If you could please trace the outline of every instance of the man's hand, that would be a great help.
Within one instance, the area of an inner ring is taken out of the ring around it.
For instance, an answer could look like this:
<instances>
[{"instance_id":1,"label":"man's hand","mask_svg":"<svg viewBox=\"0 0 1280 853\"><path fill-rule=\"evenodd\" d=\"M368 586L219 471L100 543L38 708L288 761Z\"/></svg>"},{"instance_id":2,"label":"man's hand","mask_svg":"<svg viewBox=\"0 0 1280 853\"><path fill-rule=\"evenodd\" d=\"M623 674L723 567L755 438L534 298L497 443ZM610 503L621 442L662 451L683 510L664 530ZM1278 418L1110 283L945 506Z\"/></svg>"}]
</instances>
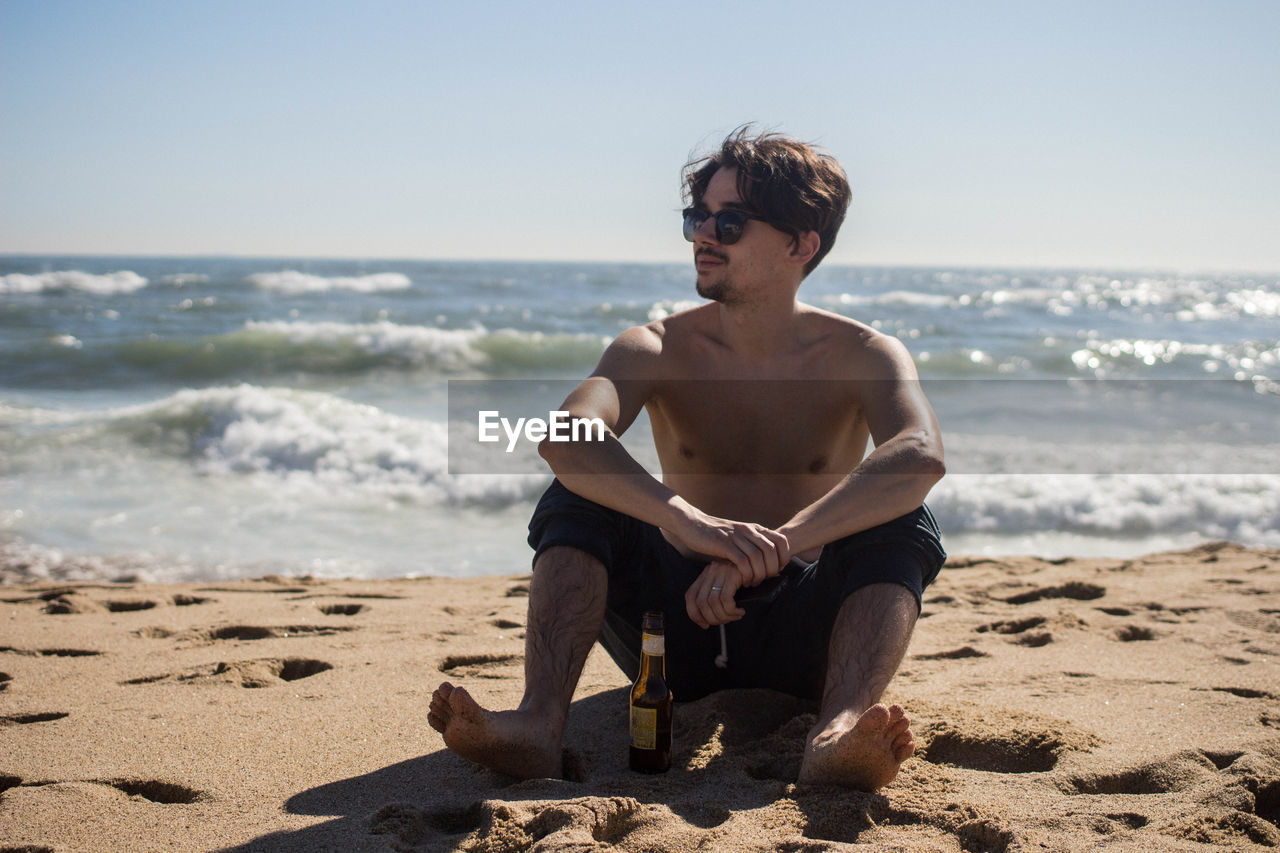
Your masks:
<instances>
[{"instance_id":1,"label":"man's hand","mask_svg":"<svg viewBox=\"0 0 1280 853\"><path fill-rule=\"evenodd\" d=\"M745 611L738 607L733 596L742 585L740 570L728 561L718 560L708 564L686 593L686 608L691 620L704 629L738 620L745 615Z\"/></svg>"},{"instance_id":2,"label":"man's hand","mask_svg":"<svg viewBox=\"0 0 1280 853\"><path fill-rule=\"evenodd\" d=\"M779 573L790 561L790 548L786 536L776 531L758 524L734 521L700 513L679 529L671 531L692 553L717 561L728 563L739 572L739 580L735 587L741 586L752 587Z\"/></svg>"}]
</instances>

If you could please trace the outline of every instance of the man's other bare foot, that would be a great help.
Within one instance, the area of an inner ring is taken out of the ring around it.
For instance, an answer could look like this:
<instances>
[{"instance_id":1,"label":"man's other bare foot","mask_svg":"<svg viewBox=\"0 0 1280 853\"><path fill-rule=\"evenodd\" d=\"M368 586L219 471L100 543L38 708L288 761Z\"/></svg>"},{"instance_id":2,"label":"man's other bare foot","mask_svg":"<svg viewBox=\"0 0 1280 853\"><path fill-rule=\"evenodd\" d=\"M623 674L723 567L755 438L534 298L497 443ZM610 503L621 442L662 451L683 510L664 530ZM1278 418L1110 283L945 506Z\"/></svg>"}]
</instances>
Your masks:
<instances>
[{"instance_id":1,"label":"man's other bare foot","mask_svg":"<svg viewBox=\"0 0 1280 853\"><path fill-rule=\"evenodd\" d=\"M444 736L445 745L459 755L495 771L524 779L553 777L558 778L562 775L561 747L561 731L530 712L520 710L492 712L481 707L464 688L445 682L438 687L431 699L428 717L429 724Z\"/></svg>"},{"instance_id":2,"label":"man's other bare foot","mask_svg":"<svg viewBox=\"0 0 1280 853\"><path fill-rule=\"evenodd\" d=\"M914 753L915 747L908 720L900 706L878 704L869 708L850 725L851 714L842 715L811 736L801 766L799 782L806 784L835 784L867 791L874 791L890 783L896 776L901 765Z\"/></svg>"}]
</instances>

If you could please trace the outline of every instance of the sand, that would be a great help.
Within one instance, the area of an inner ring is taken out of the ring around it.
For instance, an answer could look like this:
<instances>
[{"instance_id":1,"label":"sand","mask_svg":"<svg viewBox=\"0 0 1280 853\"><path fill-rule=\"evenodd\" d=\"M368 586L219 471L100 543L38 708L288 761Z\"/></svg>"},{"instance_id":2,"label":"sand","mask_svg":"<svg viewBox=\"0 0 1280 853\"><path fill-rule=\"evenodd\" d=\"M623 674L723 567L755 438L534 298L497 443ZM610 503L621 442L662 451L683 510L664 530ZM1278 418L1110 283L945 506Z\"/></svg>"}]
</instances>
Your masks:
<instances>
[{"instance_id":1,"label":"sand","mask_svg":"<svg viewBox=\"0 0 1280 853\"><path fill-rule=\"evenodd\" d=\"M793 783L813 707L771 691L730 691L676 707L675 766L665 776L639 776L626 770L626 681L597 646L575 696L565 743L567 779L512 782L452 756L425 722L430 690L447 677L492 707L511 707L520 698L527 577L346 581L272 576L254 581L174 585L65 583L0 586L0 851L237 850L789 850L1253 850L1280 844L1280 554L1220 543L1135 559L953 558L930 591L909 655L886 698L907 708L921 749L890 787L875 795Z\"/></svg>"}]
</instances>

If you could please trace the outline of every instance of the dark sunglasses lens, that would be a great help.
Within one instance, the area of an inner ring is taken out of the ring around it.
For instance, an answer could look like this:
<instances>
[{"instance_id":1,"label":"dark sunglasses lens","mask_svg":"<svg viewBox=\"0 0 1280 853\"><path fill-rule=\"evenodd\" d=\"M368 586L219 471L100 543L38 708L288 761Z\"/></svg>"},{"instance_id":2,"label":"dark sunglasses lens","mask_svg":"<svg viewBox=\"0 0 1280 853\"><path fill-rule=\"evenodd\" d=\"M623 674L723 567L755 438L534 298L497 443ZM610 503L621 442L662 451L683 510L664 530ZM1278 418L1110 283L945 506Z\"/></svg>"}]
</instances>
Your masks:
<instances>
[{"instance_id":1,"label":"dark sunglasses lens","mask_svg":"<svg viewBox=\"0 0 1280 853\"><path fill-rule=\"evenodd\" d=\"M683 234L686 240L690 242L694 242L696 238L696 233L709 216L707 212L694 209L684 210L683 230Z\"/></svg>"},{"instance_id":2,"label":"dark sunglasses lens","mask_svg":"<svg viewBox=\"0 0 1280 853\"><path fill-rule=\"evenodd\" d=\"M732 211L723 211L716 215L717 240L722 244L727 245L735 243L741 237L746 221L746 217L739 213Z\"/></svg>"}]
</instances>

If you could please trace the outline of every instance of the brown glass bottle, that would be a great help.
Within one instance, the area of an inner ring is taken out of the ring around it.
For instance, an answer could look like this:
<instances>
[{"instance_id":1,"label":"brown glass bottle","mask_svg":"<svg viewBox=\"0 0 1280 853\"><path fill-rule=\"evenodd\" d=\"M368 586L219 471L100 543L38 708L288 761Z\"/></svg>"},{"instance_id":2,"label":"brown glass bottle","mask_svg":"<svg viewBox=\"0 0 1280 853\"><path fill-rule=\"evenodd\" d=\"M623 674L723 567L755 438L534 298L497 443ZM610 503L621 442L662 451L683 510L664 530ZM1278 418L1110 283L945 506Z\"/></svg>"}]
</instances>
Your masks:
<instances>
[{"instance_id":1,"label":"brown glass bottle","mask_svg":"<svg viewBox=\"0 0 1280 853\"><path fill-rule=\"evenodd\" d=\"M673 696L665 681L665 643L662 613L650 611L644 614L642 633L642 649L639 673L630 694L630 768L634 771L649 773L665 772L670 768L672 743Z\"/></svg>"}]
</instances>

